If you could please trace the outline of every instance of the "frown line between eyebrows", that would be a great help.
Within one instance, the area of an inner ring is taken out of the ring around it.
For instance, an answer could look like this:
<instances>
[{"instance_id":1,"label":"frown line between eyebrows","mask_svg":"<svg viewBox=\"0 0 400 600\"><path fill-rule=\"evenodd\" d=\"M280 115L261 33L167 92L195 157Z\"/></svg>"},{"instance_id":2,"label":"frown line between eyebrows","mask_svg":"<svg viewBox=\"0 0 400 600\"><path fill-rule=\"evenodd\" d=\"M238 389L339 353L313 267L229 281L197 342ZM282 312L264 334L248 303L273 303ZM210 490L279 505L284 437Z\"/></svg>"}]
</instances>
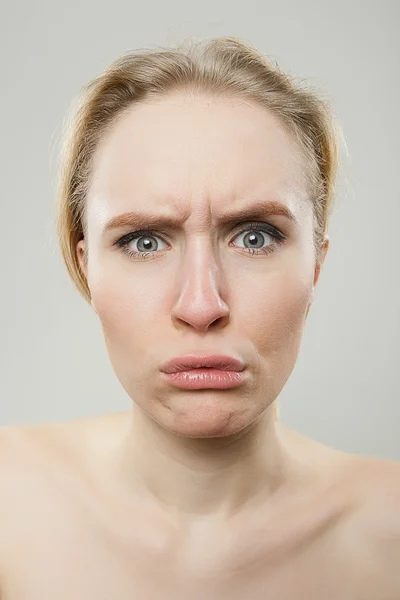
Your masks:
<instances>
[{"instance_id":1,"label":"frown line between eyebrows","mask_svg":"<svg viewBox=\"0 0 400 600\"><path fill-rule=\"evenodd\" d=\"M142 210L123 213L111 218L106 224L104 228L104 233L116 229L126 227L130 227L137 229L149 228L153 229L167 229L174 231L180 230L187 219L186 215L173 217L168 215L146 213ZM290 221L296 223L297 218L289 207L277 201L260 201L254 205L246 207L242 209L227 212L218 219L219 224L224 225L231 223L239 223L245 221L251 221L262 220L273 215L278 215L286 217Z\"/></svg>"}]
</instances>

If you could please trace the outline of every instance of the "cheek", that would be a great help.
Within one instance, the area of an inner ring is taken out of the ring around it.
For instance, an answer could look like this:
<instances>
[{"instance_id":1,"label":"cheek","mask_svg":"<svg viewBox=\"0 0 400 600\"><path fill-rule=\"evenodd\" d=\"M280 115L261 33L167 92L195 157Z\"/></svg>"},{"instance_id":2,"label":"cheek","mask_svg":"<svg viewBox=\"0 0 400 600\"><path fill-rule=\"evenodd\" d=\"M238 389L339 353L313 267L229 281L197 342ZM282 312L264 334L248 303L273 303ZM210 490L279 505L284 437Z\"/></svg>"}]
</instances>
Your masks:
<instances>
[{"instance_id":1,"label":"cheek","mask_svg":"<svg viewBox=\"0 0 400 600\"><path fill-rule=\"evenodd\" d=\"M232 321L234 329L247 337L260 355L270 356L276 353L296 353L304 325L307 308L311 299L313 274L297 263L295 268L256 278L251 272L241 278L241 285L232 290L230 304ZM154 269L146 271L145 264L139 278L137 272L134 276L128 264L127 269L113 264L113 268L93 269L90 285L92 296L103 330L107 345L112 348L113 353L126 355L148 343L149 333L163 330L168 320L168 314L163 312L168 304L171 291L168 286L169 279L161 274L154 276Z\"/></svg>"},{"instance_id":2,"label":"cheek","mask_svg":"<svg viewBox=\"0 0 400 600\"><path fill-rule=\"evenodd\" d=\"M107 342L119 347L126 349L136 344L140 345L142 334L148 338L149 331L153 331L159 318L165 292L160 278L155 286L154 277L148 277L137 274L133 275L132 270L121 268L114 264L113 268L93 270L90 286L92 296L104 333Z\"/></svg>"},{"instance_id":3,"label":"cheek","mask_svg":"<svg viewBox=\"0 0 400 600\"><path fill-rule=\"evenodd\" d=\"M261 356L287 355L289 361L297 354L304 325L307 309L312 297L312 286L313 278L311 273L301 275L299 271L293 271L268 278L256 287L252 284L249 288L249 293L243 293L240 299L243 304L239 311L241 315L238 319L252 341L256 345L256 349Z\"/></svg>"}]
</instances>

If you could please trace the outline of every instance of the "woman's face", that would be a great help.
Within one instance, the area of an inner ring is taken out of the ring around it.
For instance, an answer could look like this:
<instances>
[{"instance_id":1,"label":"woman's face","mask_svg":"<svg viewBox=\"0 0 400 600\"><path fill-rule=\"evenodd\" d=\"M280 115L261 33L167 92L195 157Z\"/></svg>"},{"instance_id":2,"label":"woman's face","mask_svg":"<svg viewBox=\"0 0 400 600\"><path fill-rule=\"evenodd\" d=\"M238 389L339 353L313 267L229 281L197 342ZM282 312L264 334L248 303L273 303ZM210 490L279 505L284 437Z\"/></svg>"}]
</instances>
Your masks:
<instances>
[{"instance_id":1,"label":"woman's face","mask_svg":"<svg viewBox=\"0 0 400 600\"><path fill-rule=\"evenodd\" d=\"M100 319L110 360L121 385L138 406L165 429L186 437L211 437L231 435L256 422L277 397L293 369L298 353L304 324L319 273L314 257L312 205L306 194L303 158L293 139L283 129L276 118L261 107L239 98L220 99L176 93L135 106L117 121L97 147L91 187L87 199L88 237L77 244L78 256L90 288L93 307ZM159 368L169 359L191 353L226 354L244 361L246 373L244 384L230 389L181 390L166 382ZM151 228L152 232L132 240L130 232ZM241 210L254 208L254 216L234 217ZM84 243L88 244L88 265L83 264ZM150 224L155 217L160 224ZM254 224L265 228L254 230Z\"/></svg>"}]
</instances>

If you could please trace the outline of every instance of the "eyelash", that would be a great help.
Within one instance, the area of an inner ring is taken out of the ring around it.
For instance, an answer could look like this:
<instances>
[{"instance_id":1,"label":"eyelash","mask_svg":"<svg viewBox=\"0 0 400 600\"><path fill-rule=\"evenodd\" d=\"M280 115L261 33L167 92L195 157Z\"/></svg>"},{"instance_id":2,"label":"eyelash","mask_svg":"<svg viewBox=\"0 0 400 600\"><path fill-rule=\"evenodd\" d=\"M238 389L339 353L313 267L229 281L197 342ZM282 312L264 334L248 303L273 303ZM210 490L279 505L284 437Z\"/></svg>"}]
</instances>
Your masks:
<instances>
[{"instance_id":1,"label":"eyelash","mask_svg":"<svg viewBox=\"0 0 400 600\"><path fill-rule=\"evenodd\" d=\"M250 256L262 254L266 255L276 250L277 247L286 241L286 237L277 229L267 224L261 223L250 223L244 228L237 232L234 237L236 237L242 233L249 231L261 231L269 235L275 239L268 247L260 249L252 248L243 248L247 250ZM128 233L117 241L114 245L121 249L126 254L131 258L138 257L145 259L149 256L153 256L156 251L150 252L141 252L133 251L128 248L128 244L133 240L145 236L161 237L158 233L152 230L141 230Z\"/></svg>"}]
</instances>

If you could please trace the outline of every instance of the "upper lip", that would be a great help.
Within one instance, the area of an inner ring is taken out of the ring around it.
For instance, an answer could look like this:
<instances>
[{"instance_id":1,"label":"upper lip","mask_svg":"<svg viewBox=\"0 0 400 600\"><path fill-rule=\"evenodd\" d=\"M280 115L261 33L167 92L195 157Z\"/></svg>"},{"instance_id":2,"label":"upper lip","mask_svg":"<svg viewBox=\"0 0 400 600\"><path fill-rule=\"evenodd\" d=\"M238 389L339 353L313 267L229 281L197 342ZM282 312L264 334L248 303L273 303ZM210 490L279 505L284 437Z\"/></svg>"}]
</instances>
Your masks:
<instances>
[{"instance_id":1,"label":"upper lip","mask_svg":"<svg viewBox=\"0 0 400 600\"><path fill-rule=\"evenodd\" d=\"M208 367L230 371L240 371L244 370L244 365L241 361L226 355L184 355L186 356L177 357L170 360L162 365L161 371L168 374L173 373L190 370L196 368Z\"/></svg>"}]
</instances>

